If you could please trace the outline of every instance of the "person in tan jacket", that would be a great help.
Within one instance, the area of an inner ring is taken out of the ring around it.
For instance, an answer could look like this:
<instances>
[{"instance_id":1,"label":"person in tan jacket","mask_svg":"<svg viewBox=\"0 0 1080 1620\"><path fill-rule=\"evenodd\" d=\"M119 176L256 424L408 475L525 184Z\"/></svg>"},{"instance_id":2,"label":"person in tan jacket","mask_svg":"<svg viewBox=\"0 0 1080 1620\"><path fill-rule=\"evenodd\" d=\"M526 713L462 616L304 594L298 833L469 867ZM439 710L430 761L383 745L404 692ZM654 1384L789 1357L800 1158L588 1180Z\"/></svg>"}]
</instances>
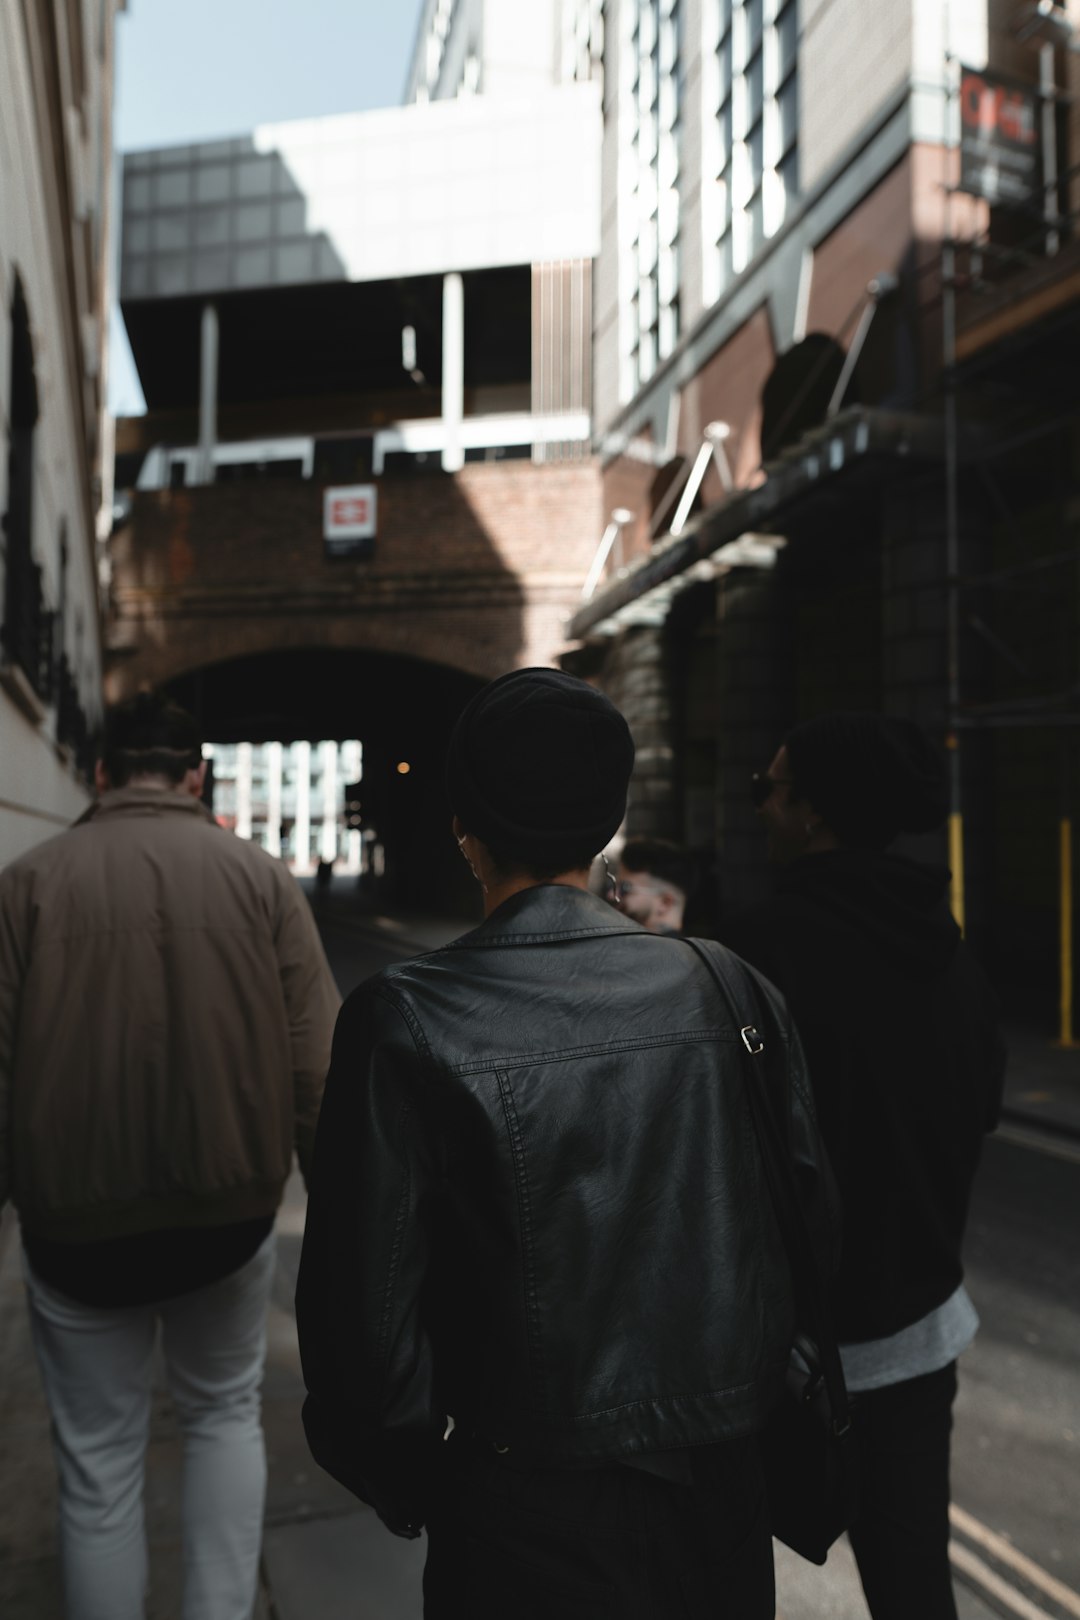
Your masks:
<instances>
[{"instance_id":1,"label":"person in tan jacket","mask_svg":"<svg viewBox=\"0 0 1080 1620\"><path fill-rule=\"evenodd\" d=\"M250 1613L255 1593L266 1471L259 1402L267 1306L274 1265L273 1221L296 1150L306 1179L339 998L308 904L283 864L218 827L201 801L205 770L196 723L182 710L152 693L108 713L96 804L71 829L35 848L0 873L0 1206L10 1197L20 1216L32 1332L52 1417L60 1488L60 1539L68 1620L142 1620L147 1577L142 1495L154 1341L159 1321L172 1400L185 1433L183 1620L235 1620Z\"/></svg>"}]
</instances>

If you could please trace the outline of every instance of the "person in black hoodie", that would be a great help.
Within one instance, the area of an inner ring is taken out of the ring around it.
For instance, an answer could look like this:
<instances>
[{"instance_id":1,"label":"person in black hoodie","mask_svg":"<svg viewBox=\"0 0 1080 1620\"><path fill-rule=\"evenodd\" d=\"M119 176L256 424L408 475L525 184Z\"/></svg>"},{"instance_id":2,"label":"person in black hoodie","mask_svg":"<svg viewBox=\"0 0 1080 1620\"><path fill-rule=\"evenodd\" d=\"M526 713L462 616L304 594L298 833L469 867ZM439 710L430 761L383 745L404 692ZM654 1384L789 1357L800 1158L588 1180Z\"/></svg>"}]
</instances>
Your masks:
<instances>
[{"instance_id":1,"label":"person in black hoodie","mask_svg":"<svg viewBox=\"0 0 1080 1620\"><path fill-rule=\"evenodd\" d=\"M822 1130L841 1193L845 1236L835 1295L836 1323L848 1385L857 1405L863 1475L860 1512L850 1537L873 1620L954 1620L956 1616L948 1557L949 1455L957 1357L973 1340L979 1322L964 1287L961 1249L972 1184L984 1137L998 1122L1005 1062L992 994L947 907L949 873L888 852L897 835L932 831L948 811L943 761L913 722L850 711L820 716L794 729L753 788L778 874L772 898L731 921L722 939L783 991L805 1047Z\"/></svg>"}]
</instances>

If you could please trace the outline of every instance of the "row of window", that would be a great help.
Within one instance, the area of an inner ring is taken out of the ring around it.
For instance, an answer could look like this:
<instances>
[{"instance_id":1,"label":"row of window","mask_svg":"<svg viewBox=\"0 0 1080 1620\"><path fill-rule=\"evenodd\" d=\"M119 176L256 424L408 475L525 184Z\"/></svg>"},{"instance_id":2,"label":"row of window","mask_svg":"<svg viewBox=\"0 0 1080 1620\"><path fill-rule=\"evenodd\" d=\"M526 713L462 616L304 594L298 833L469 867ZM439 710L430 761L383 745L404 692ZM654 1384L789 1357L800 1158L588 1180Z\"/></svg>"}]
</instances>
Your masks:
<instances>
[{"instance_id":1,"label":"row of window","mask_svg":"<svg viewBox=\"0 0 1080 1620\"><path fill-rule=\"evenodd\" d=\"M798 81L797 68L797 0L710 0L706 10L707 45L702 97L708 112L703 143L702 204L705 249L703 293L707 304L716 300L764 242L781 228L797 186Z\"/></svg>"},{"instance_id":2,"label":"row of window","mask_svg":"<svg viewBox=\"0 0 1080 1620\"><path fill-rule=\"evenodd\" d=\"M600 77L602 72L604 33L604 0L568 0L561 9L560 82L588 82Z\"/></svg>"},{"instance_id":3,"label":"row of window","mask_svg":"<svg viewBox=\"0 0 1080 1620\"><path fill-rule=\"evenodd\" d=\"M625 397L630 397L673 349L680 335L681 153L685 92L683 30L683 0L630 0L624 11L624 36L620 59L620 173L622 185L620 207L622 301L624 306L622 376Z\"/></svg>"},{"instance_id":4,"label":"row of window","mask_svg":"<svg viewBox=\"0 0 1080 1620\"><path fill-rule=\"evenodd\" d=\"M702 0L701 105L702 109L701 200L702 298L706 307L715 302L786 219L798 187L798 0ZM626 0L619 12L625 23L620 60L620 388L623 399L630 399L675 347L680 335L680 303L687 244L682 225L682 137L686 96L683 0Z\"/></svg>"}]
</instances>

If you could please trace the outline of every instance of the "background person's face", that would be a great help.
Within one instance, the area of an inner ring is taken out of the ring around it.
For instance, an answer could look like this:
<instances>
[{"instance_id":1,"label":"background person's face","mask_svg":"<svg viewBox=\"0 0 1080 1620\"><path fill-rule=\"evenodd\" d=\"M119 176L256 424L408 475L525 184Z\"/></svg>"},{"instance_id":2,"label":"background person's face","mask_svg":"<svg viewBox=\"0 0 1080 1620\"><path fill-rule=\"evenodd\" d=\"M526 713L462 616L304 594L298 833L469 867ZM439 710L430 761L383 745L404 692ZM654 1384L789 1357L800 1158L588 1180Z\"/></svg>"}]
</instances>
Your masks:
<instances>
[{"instance_id":1,"label":"background person's face","mask_svg":"<svg viewBox=\"0 0 1080 1620\"><path fill-rule=\"evenodd\" d=\"M646 872L627 870L620 860L616 869L616 881L622 910L626 915L647 929L664 926L663 919L664 908L662 887Z\"/></svg>"},{"instance_id":2,"label":"background person's face","mask_svg":"<svg viewBox=\"0 0 1080 1620\"><path fill-rule=\"evenodd\" d=\"M757 811L766 827L769 860L776 864L786 864L805 853L808 841L807 825L808 805L794 799L791 783L791 770L786 748L781 746L770 765L767 774L777 785Z\"/></svg>"}]
</instances>

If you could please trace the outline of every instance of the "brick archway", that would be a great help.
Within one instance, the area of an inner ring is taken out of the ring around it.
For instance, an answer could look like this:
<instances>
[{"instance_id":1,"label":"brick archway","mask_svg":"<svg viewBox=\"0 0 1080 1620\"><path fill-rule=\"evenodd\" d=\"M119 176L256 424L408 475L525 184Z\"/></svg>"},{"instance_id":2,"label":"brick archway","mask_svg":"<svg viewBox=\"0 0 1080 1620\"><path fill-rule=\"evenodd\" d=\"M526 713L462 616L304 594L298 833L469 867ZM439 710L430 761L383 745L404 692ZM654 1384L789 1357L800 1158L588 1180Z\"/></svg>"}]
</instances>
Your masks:
<instances>
[{"instance_id":1,"label":"brick archway","mask_svg":"<svg viewBox=\"0 0 1080 1620\"><path fill-rule=\"evenodd\" d=\"M468 464L459 474L387 475L378 482L379 533L373 557L344 562L325 558L321 532L322 488L306 480L282 480L136 493L130 518L112 538L106 693L115 702L146 685L168 683L224 659L317 648L419 658L483 680L524 664L554 662L565 639L565 621L577 603L599 534L599 476L594 462L539 465L524 461Z\"/></svg>"}]
</instances>

